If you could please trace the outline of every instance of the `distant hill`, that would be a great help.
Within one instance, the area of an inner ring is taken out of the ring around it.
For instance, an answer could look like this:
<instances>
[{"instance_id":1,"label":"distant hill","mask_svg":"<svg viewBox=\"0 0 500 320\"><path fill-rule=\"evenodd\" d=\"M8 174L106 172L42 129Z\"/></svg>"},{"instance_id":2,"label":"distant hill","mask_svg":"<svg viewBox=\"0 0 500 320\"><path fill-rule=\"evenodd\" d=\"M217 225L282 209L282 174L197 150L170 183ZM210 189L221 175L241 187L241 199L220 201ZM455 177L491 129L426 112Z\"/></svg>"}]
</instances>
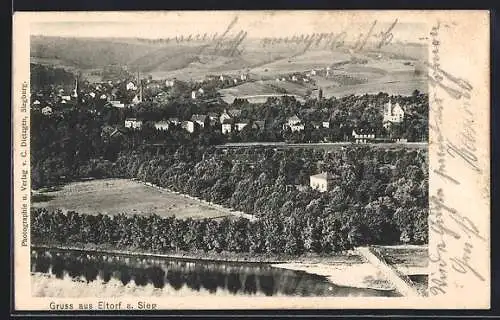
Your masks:
<instances>
[{"instance_id":1,"label":"distant hill","mask_svg":"<svg viewBox=\"0 0 500 320\"><path fill-rule=\"evenodd\" d=\"M113 64L127 65L131 61L135 60L157 50L156 46L145 44L120 42L107 39L90 39L70 38L48 37L35 36L31 38L31 42L30 46L31 52L31 56L35 58L52 59L58 60L66 65L82 69L88 69L99 68Z\"/></svg>"},{"instance_id":2,"label":"distant hill","mask_svg":"<svg viewBox=\"0 0 500 320\"><path fill-rule=\"evenodd\" d=\"M242 53L234 55L199 42L184 43L153 41L140 41L136 39L100 38L75 38L31 36L31 62L71 69L77 69L82 71L97 70L110 65L119 65L126 66L132 71L138 70L152 75L156 78L172 77L185 78L203 77L207 74L216 73L237 73L248 69L265 75L273 72L284 73L291 72L312 67L317 67L348 59L348 53L327 51L311 53L310 51L306 52L296 45L275 45L263 48L259 45L259 41L254 39L245 39L244 49ZM378 51L387 58L408 59L415 60L424 59L427 51L426 46L393 44Z\"/></svg>"}]
</instances>

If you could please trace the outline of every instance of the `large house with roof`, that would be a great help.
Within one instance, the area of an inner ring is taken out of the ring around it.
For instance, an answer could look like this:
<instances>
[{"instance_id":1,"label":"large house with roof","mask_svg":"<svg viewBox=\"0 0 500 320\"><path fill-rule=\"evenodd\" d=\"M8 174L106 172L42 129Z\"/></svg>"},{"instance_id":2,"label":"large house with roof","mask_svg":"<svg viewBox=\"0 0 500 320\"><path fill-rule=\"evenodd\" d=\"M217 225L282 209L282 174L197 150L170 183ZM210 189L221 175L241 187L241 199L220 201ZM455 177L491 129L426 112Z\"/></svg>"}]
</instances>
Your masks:
<instances>
[{"instance_id":1,"label":"large house with roof","mask_svg":"<svg viewBox=\"0 0 500 320\"><path fill-rule=\"evenodd\" d=\"M191 122L192 121L196 123L201 127L203 128L205 125L205 121L207 120L208 116L206 115L193 114L191 118Z\"/></svg>"},{"instance_id":2,"label":"large house with roof","mask_svg":"<svg viewBox=\"0 0 500 320\"><path fill-rule=\"evenodd\" d=\"M401 123L404 119L405 112L399 103L392 104L392 102L389 102L384 105L383 112L383 124L385 128L387 128L393 123Z\"/></svg>"},{"instance_id":3,"label":"large house with roof","mask_svg":"<svg viewBox=\"0 0 500 320\"><path fill-rule=\"evenodd\" d=\"M304 124L303 124L301 119L296 115L293 116L287 119L287 122L284 124L283 129L284 129L291 128L289 129L293 132L298 131L303 131L304 129Z\"/></svg>"},{"instance_id":4,"label":"large house with roof","mask_svg":"<svg viewBox=\"0 0 500 320\"><path fill-rule=\"evenodd\" d=\"M331 173L327 172L323 172L318 174L310 176L310 187L317 190L321 192L325 192L332 189L335 178Z\"/></svg>"},{"instance_id":5,"label":"large house with roof","mask_svg":"<svg viewBox=\"0 0 500 320\"><path fill-rule=\"evenodd\" d=\"M154 124L155 129L158 130L163 131L167 131L169 128L169 122L165 120L159 120L161 121L156 121Z\"/></svg>"},{"instance_id":6,"label":"large house with roof","mask_svg":"<svg viewBox=\"0 0 500 320\"><path fill-rule=\"evenodd\" d=\"M141 129L143 124L142 120L136 119L138 118L127 118L125 121L124 125L126 128L137 129Z\"/></svg>"}]
</instances>

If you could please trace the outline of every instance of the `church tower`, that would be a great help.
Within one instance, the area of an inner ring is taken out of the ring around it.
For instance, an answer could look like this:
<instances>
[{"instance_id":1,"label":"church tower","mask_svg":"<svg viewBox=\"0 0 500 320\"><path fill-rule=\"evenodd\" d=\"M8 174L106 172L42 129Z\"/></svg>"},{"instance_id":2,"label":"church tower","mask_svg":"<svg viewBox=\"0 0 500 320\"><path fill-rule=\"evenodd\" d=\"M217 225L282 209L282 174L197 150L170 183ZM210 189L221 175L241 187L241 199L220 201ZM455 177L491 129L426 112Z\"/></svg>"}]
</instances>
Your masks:
<instances>
[{"instance_id":1,"label":"church tower","mask_svg":"<svg viewBox=\"0 0 500 320\"><path fill-rule=\"evenodd\" d=\"M140 103L141 102L143 101L142 81L141 83L140 74L138 70L137 72L137 85L139 89L139 95L138 99Z\"/></svg>"},{"instance_id":2,"label":"church tower","mask_svg":"<svg viewBox=\"0 0 500 320\"><path fill-rule=\"evenodd\" d=\"M75 80L75 87L74 87L72 96L75 98L78 98L78 77L76 77Z\"/></svg>"}]
</instances>

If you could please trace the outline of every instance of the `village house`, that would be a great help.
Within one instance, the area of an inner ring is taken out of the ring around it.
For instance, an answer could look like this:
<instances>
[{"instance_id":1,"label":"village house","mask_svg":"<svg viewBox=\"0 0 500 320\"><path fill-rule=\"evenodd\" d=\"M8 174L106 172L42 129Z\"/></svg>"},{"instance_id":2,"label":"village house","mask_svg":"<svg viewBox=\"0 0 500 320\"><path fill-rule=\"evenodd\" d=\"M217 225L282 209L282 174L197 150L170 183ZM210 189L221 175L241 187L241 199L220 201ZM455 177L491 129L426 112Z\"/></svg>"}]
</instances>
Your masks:
<instances>
[{"instance_id":1,"label":"village house","mask_svg":"<svg viewBox=\"0 0 500 320\"><path fill-rule=\"evenodd\" d=\"M220 123L224 123L225 120L228 120L237 118L241 116L241 110L239 109L231 109L229 110L224 110L219 119Z\"/></svg>"},{"instance_id":2,"label":"village house","mask_svg":"<svg viewBox=\"0 0 500 320\"><path fill-rule=\"evenodd\" d=\"M126 86L126 90L128 91L133 90L135 91L137 88L133 82L128 82Z\"/></svg>"},{"instance_id":3,"label":"village house","mask_svg":"<svg viewBox=\"0 0 500 320\"><path fill-rule=\"evenodd\" d=\"M296 76L294 74L291 78L292 81L296 82L298 80Z\"/></svg>"},{"instance_id":4,"label":"village house","mask_svg":"<svg viewBox=\"0 0 500 320\"><path fill-rule=\"evenodd\" d=\"M49 106L45 106L41 111L43 115L51 115L52 113L52 108Z\"/></svg>"},{"instance_id":5,"label":"village house","mask_svg":"<svg viewBox=\"0 0 500 320\"><path fill-rule=\"evenodd\" d=\"M196 99L196 91L192 91L191 93L191 97L192 99Z\"/></svg>"},{"instance_id":6,"label":"village house","mask_svg":"<svg viewBox=\"0 0 500 320\"><path fill-rule=\"evenodd\" d=\"M125 108L125 104L120 101L114 100L113 100L109 101L109 102L112 107L119 108Z\"/></svg>"},{"instance_id":7,"label":"village house","mask_svg":"<svg viewBox=\"0 0 500 320\"><path fill-rule=\"evenodd\" d=\"M225 120L221 125L221 128L222 134L227 134L231 132L232 130L232 121L228 119L229 120Z\"/></svg>"},{"instance_id":8,"label":"village house","mask_svg":"<svg viewBox=\"0 0 500 320\"><path fill-rule=\"evenodd\" d=\"M126 128L137 129L141 129L142 127L142 120L138 120L137 118L127 118L125 121L124 125Z\"/></svg>"},{"instance_id":9,"label":"village house","mask_svg":"<svg viewBox=\"0 0 500 320\"><path fill-rule=\"evenodd\" d=\"M298 131L303 131L304 129L304 125L301 120L298 116L295 115L287 119L287 121L284 125L284 128L282 129L291 128L289 129L293 132Z\"/></svg>"},{"instance_id":10,"label":"village house","mask_svg":"<svg viewBox=\"0 0 500 320\"><path fill-rule=\"evenodd\" d=\"M322 124L323 128L330 128L330 122L327 121L323 121Z\"/></svg>"},{"instance_id":11,"label":"village house","mask_svg":"<svg viewBox=\"0 0 500 320\"><path fill-rule=\"evenodd\" d=\"M124 129L112 127L114 126L104 126L102 130L101 131L101 137L102 137L108 140L111 139L116 139L125 136L125 134Z\"/></svg>"},{"instance_id":12,"label":"village house","mask_svg":"<svg viewBox=\"0 0 500 320\"><path fill-rule=\"evenodd\" d=\"M61 99L64 101L71 101L71 96L67 95L63 95L65 96L61 96Z\"/></svg>"},{"instance_id":13,"label":"village house","mask_svg":"<svg viewBox=\"0 0 500 320\"><path fill-rule=\"evenodd\" d=\"M194 114L193 116L192 114L191 121L192 121L196 123L201 127L203 128L205 126L205 122L207 118L207 115L202 115Z\"/></svg>"},{"instance_id":14,"label":"village house","mask_svg":"<svg viewBox=\"0 0 500 320\"><path fill-rule=\"evenodd\" d=\"M358 134L355 130L353 130L352 135L353 138L355 143L368 143L375 139L375 135L372 133L362 133Z\"/></svg>"},{"instance_id":15,"label":"village house","mask_svg":"<svg viewBox=\"0 0 500 320\"><path fill-rule=\"evenodd\" d=\"M238 83L238 79L233 79L233 83L236 84Z\"/></svg>"},{"instance_id":16,"label":"village house","mask_svg":"<svg viewBox=\"0 0 500 320\"><path fill-rule=\"evenodd\" d=\"M310 187L317 190L321 192L325 192L332 189L334 180L334 176L331 173L327 172L323 172L318 174L310 176Z\"/></svg>"},{"instance_id":17,"label":"village house","mask_svg":"<svg viewBox=\"0 0 500 320\"><path fill-rule=\"evenodd\" d=\"M156 121L154 124L154 126L156 130L167 131L169 128L169 122L164 120L159 120L161 121Z\"/></svg>"},{"instance_id":18,"label":"village house","mask_svg":"<svg viewBox=\"0 0 500 320\"><path fill-rule=\"evenodd\" d=\"M89 95L90 97L95 98L96 97L96 93L92 92L90 92Z\"/></svg>"},{"instance_id":19,"label":"village house","mask_svg":"<svg viewBox=\"0 0 500 320\"><path fill-rule=\"evenodd\" d=\"M204 94L204 89L203 88L199 88L198 91L199 94L202 95Z\"/></svg>"},{"instance_id":20,"label":"village house","mask_svg":"<svg viewBox=\"0 0 500 320\"><path fill-rule=\"evenodd\" d=\"M310 73L313 77L314 76L316 75L316 70L312 69Z\"/></svg>"},{"instance_id":21,"label":"village house","mask_svg":"<svg viewBox=\"0 0 500 320\"><path fill-rule=\"evenodd\" d=\"M245 74L241 74L240 77L241 81L243 81L247 80L247 75Z\"/></svg>"},{"instance_id":22,"label":"village house","mask_svg":"<svg viewBox=\"0 0 500 320\"><path fill-rule=\"evenodd\" d=\"M181 125L183 129L191 133L193 133L195 129L195 122L191 121L183 121Z\"/></svg>"},{"instance_id":23,"label":"village house","mask_svg":"<svg viewBox=\"0 0 500 320\"><path fill-rule=\"evenodd\" d=\"M393 105L392 102L389 102L384 105L383 112L383 124L385 128L387 128L393 123L400 123L404 120L404 116L405 114L403 108L397 103Z\"/></svg>"},{"instance_id":24,"label":"village house","mask_svg":"<svg viewBox=\"0 0 500 320\"><path fill-rule=\"evenodd\" d=\"M237 109L233 108L234 109L230 109L227 111L230 117L232 118L236 118L240 117L242 112L241 109Z\"/></svg>"},{"instance_id":25,"label":"village house","mask_svg":"<svg viewBox=\"0 0 500 320\"><path fill-rule=\"evenodd\" d=\"M36 106L41 104L39 100L35 100L33 103L33 105L35 105Z\"/></svg>"},{"instance_id":26,"label":"village house","mask_svg":"<svg viewBox=\"0 0 500 320\"><path fill-rule=\"evenodd\" d=\"M166 80L165 83L166 87L170 87L169 88L174 86L174 81L172 80Z\"/></svg>"}]
</instances>

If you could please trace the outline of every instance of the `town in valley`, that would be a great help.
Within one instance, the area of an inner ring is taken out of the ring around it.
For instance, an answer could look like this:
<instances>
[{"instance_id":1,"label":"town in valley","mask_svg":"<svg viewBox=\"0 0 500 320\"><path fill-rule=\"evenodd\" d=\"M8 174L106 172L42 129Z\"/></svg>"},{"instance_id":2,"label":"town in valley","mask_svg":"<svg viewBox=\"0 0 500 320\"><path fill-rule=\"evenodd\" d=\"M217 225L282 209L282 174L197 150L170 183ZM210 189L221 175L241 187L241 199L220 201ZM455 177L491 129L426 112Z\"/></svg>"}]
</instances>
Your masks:
<instances>
[{"instance_id":1,"label":"town in valley","mask_svg":"<svg viewBox=\"0 0 500 320\"><path fill-rule=\"evenodd\" d=\"M202 38L185 41L123 37L71 37L40 34L31 36L30 122L32 287L33 296L96 297L123 297L140 290L145 295L340 296L423 296L427 295L428 193L428 140L427 45L421 37L406 39L396 37L401 24L396 21L385 28L395 35L383 43L354 51L348 46L328 48L269 40L264 48L261 40L246 34L236 34L238 49Z\"/></svg>"}]
</instances>

